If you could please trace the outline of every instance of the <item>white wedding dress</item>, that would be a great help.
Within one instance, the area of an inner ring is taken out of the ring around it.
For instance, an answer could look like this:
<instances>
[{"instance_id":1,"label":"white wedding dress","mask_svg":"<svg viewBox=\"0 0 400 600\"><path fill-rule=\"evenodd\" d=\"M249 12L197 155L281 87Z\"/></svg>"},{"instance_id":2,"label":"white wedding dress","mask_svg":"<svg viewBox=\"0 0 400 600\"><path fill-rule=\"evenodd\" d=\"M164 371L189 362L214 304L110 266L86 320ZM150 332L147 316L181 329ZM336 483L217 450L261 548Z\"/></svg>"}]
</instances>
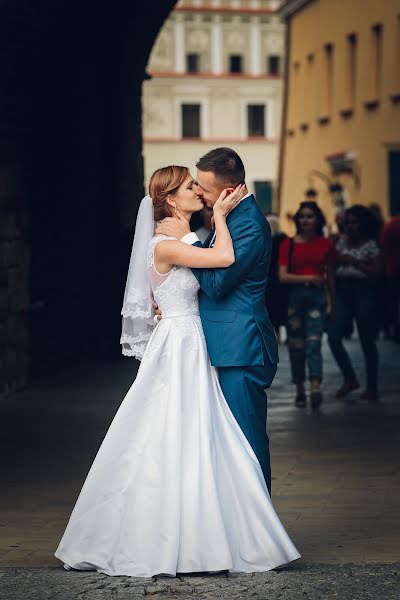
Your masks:
<instances>
[{"instance_id":1,"label":"white wedding dress","mask_svg":"<svg viewBox=\"0 0 400 600\"><path fill-rule=\"evenodd\" d=\"M162 311L163 318L156 327L148 344L136 379L122 403L95 458L55 555L68 566L82 570L96 570L105 574L149 577L154 575L223 570L238 572L266 571L299 558L299 553L289 538L272 505L258 460L227 405L219 385L217 370L210 365L198 307L198 283L190 269L176 266L166 276L156 273L153 257L156 243L163 237L151 240L148 261L155 299Z\"/></svg>"}]
</instances>

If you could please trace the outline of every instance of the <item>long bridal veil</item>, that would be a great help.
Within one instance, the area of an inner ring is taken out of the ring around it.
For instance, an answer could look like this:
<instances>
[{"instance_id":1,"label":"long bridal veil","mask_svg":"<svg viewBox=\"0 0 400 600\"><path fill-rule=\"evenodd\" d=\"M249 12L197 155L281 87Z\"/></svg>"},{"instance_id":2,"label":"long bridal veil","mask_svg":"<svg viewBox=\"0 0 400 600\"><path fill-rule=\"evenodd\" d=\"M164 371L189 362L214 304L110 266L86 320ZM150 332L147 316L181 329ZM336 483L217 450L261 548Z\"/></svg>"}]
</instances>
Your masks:
<instances>
[{"instance_id":1,"label":"long bridal veil","mask_svg":"<svg viewBox=\"0 0 400 600\"><path fill-rule=\"evenodd\" d=\"M154 211L152 199L147 195L141 201L137 218L133 243L121 314L122 318L122 332L120 340L122 347L122 353L127 356L133 356L138 359L142 359L146 346L155 327L152 305L152 291L147 266L147 253L150 241L154 234Z\"/></svg>"}]
</instances>

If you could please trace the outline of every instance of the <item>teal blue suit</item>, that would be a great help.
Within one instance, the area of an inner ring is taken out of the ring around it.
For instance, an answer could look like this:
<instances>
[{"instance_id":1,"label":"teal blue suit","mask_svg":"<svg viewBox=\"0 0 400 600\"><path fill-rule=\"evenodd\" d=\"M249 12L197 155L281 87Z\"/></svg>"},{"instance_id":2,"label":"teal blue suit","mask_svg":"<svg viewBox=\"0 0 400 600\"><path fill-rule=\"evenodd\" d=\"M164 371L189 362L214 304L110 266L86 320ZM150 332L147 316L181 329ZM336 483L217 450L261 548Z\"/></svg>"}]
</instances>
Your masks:
<instances>
[{"instance_id":1,"label":"teal blue suit","mask_svg":"<svg viewBox=\"0 0 400 600\"><path fill-rule=\"evenodd\" d=\"M277 340L265 306L265 292L271 252L271 233L268 223L256 204L255 198L251 195L243 200L226 218L234 246L235 262L229 268L213 269L192 269L200 285L199 300L201 317L211 364L218 368L219 378L222 390L231 410L259 460L269 490L271 490L271 475L268 437L266 432L267 400L265 389L270 386L277 370L278 356ZM203 246L208 248L213 236L213 230Z\"/></svg>"}]
</instances>

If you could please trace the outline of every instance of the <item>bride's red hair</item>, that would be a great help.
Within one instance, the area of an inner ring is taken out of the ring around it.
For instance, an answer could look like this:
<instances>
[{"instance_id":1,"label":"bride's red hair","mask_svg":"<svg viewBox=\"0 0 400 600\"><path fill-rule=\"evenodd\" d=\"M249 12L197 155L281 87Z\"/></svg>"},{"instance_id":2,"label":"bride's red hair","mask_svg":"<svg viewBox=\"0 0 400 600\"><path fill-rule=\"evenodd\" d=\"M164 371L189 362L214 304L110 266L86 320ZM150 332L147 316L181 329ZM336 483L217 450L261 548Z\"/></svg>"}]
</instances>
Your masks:
<instances>
[{"instance_id":1,"label":"bride's red hair","mask_svg":"<svg viewBox=\"0 0 400 600\"><path fill-rule=\"evenodd\" d=\"M149 185L149 194L152 199L154 208L154 219L156 222L161 220L168 216L172 216L172 211L166 200L167 196L171 194L175 194L179 188L189 176L189 171L187 167L173 165L157 169L151 177Z\"/></svg>"}]
</instances>

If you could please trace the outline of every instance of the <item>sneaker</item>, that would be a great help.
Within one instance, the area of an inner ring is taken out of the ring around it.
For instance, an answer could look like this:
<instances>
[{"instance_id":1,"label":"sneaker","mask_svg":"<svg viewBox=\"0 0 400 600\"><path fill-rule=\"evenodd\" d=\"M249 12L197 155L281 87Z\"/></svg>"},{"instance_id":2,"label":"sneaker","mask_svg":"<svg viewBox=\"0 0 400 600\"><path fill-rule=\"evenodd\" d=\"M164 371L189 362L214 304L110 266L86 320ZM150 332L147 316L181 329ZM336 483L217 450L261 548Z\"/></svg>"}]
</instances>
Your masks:
<instances>
[{"instance_id":1,"label":"sneaker","mask_svg":"<svg viewBox=\"0 0 400 600\"><path fill-rule=\"evenodd\" d=\"M335 394L336 398L341 398L347 396L350 392L359 388L359 384L357 380L350 382L344 382L342 386L337 390Z\"/></svg>"},{"instance_id":2,"label":"sneaker","mask_svg":"<svg viewBox=\"0 0 400 600\"><path fill-rule=\"evenodd\" d=\"M311 405L313 409L317 409L321 405L323 398L322 393L319 391L312 391L310 395Z\"/></svg>"},{"instance_id":3,"label":"sneaker","mask_svg":"<svg viewBox=\"0 0 400 600\"><path fill-rule=\"evenodd\" d=\"M295 406L298 407L305 407L307 403L307 398L305 393L303 392L301 393L297 393L295 400Z\"/></svg>"},{"instance_id":4,"label":"sneaker","mask_svg":"<svg viewBox=\"0 0 400 600\"><path fill-rule=\"evenodd\" d=\"M360 397L363 400L373 403L378 403L379 401L379 395L377 390L368 389L362 393Z\"/></svg>"}]
</instances>

